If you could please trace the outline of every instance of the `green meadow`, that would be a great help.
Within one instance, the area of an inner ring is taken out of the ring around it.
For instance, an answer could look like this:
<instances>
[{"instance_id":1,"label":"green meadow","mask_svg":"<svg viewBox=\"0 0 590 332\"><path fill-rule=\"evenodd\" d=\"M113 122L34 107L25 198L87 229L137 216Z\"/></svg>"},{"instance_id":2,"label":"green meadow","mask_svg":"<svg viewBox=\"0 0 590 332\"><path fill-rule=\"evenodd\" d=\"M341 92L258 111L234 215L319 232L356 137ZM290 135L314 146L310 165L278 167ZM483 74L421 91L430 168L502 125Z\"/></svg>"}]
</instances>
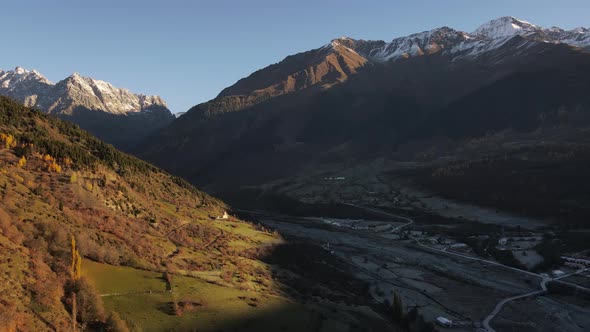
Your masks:
<instances>
[{"instance_id":1,"label":"green meadow","mask_svg":"<svg viewBox=\"0 0 590 332\"><path fill-rule=\"evenodd\" d=\"M335 331L342 327L335 321L330 322L317 308L306 307L283 298L216 285L196 278L174 275L172 279L172 290L168 292L166 282L161 273L140 270L127 267L114 266L85 260L83 264L83 272L95 285L104 302L105 308L111 311L116 311L128 324L133 331L231 331L236 330L245 331L297 331L310 330ZM180 303L190 303L193 308L184 312L179 316L174 314L173 302Z\"/></svg>"}]
</instances>

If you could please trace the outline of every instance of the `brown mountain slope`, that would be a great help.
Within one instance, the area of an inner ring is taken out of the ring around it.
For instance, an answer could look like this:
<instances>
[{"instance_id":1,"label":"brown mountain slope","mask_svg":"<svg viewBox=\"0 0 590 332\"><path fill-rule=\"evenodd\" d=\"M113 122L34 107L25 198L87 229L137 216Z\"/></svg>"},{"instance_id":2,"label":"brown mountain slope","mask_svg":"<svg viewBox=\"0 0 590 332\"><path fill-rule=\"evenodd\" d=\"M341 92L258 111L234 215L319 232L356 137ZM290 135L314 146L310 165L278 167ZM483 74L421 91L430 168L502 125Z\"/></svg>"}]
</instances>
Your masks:
<instances>
[{"instance_id":1,"label":"brown mountain slope","mask_svg":"<svg viewBox=\"0 0 590 332\"><path fill-rule=\"evenodd\" d=\"M290 56L278 63L257 71L229 87L222 90L218 97L224 97L233 95L264 94L274 96L295 91L315 85L327 85L346 80L351 75L356 74L358 69L367 63L367 59L336 40L321 48Z\"/></svg>"},{"instance_id":2,"label":"brown mountain slope","mask_svg":"<svg viewBox=\"0 0 590 332\"><path fill-rule=\"evenodd\" d=\"M357 74L362 68L368 64L368 60L341 41L335 40L330 44L318 49L289 56L280 62L257 71L224 90L214 100L194 106L191 110L206 114L234 111L242 109L272 98L286 94L311 88L322 89L347 80L352 76Z\"/></svg>"}]
</instances>

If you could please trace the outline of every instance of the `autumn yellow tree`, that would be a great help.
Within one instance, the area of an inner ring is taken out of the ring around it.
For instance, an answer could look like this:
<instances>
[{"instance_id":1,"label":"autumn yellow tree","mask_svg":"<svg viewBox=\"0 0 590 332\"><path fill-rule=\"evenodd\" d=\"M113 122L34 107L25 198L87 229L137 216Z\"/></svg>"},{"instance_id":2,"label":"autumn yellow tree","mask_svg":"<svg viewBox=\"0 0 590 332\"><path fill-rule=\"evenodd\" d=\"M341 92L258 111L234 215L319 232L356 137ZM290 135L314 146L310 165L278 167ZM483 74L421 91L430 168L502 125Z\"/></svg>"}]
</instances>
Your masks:
<instances>
[{"instance_id":1,"label":"autumn yellow tree","mask_svg":"<svg viewBox=\"0 0 590 332\"><path fill-rule=\"evenodd\" d=\"M48 171L53 171L57 173L61 173L62 169L61 166L54 161L53 161L49 164L48 165Z\"/></svg>"},{"instance_id":2,"label":"autumn yellow tree","mask_svg":"<svg viewBox=\"0 0 590 332\"><path fill-rule=\"evenodd\" d=\"M13 135L10 134L0 133L0 141L4 142L6 150L12 148L16 146L16 140Z\"/></svg>"},{"instance_id":3,"label":"autumn yellow tree","mask_svg":"<svg viewBox=\"0 0 590 332\"><path fill-rule=\"evenodd\" d=\"M27 161L25 157L26 156L22 156L19 160L18 162L18 166L22 168L23 167L25 166Z\"/></svg>"},{"instance_id":4,"label":"autumn yellow tree","mask_svg":"<svg viewBox=\"0 0 590 332\"><path fill-rule=\"evenodd\" d=\"M76 172L72 172L72 174L70 176L70 183L77 183L77 174Z\"/></svg>"},{"instance_id":5,"label":"autumn yellow tree","mask_svg":"<svg viewBox=\"0 0 590 332\"><path fill-rule=\"evenodd\" d=\"M47 171L53 171L59 173L63 170L59 164L58 165L55 158L48 154L45 154L42 159L44 160L47 168Z\"/></svg>"}]
</instances>

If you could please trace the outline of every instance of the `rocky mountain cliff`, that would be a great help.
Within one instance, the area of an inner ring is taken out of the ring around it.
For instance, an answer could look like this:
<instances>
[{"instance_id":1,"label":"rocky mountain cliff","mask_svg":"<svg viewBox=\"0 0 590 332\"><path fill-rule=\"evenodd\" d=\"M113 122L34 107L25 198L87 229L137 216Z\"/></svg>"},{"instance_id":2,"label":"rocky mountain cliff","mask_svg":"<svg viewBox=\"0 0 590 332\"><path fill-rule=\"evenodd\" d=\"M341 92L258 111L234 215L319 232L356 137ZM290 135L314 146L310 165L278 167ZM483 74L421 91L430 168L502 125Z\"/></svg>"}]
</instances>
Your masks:
<instances>
[{"instance_id":1,"label":"rocky mountain cliff","mask_svg":"<svg viewBox=\"0 0 590 332\"><path fill-rule=\"evenodd\" d=\"M168 109L164 101L158 96L148 96L140 94L135 94L125 89L117 88L107 82L87 77L83 77L76 73L55 84L51 82L36 70L31 71L18 67L13 70L7 71L0 70L0 95L8 96L28 107L35 107L45 112L76 123L80 125L95 135L121 148L129 148L155 130L171 122L175 118Z\"/></svg>"}]
</instances>

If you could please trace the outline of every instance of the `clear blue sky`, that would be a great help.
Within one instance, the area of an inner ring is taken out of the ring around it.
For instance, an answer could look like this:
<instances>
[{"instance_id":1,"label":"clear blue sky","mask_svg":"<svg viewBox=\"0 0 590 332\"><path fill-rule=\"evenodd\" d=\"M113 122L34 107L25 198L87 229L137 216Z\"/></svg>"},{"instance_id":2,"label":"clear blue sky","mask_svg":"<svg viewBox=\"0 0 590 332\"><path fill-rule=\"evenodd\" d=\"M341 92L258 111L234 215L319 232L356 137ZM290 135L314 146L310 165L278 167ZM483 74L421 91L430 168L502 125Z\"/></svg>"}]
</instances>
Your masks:
<instances>
[{"instance_id":1,"label":"clear blue sky","mask_svg":"<svg viewBox=\"0 0 590 332\"><path fill-rule=\"evenodd\" d=\"M501 0L487 1L465 0L383 1L313 0L233 0L202 1L104 0L95 1L77 0L4 0L1 7L2 45L0 68L5 70L20 66L30 69L37 69L55 83L76 71L83 75L105 80L138 93L157 94L164 98L173 112L184 111L196 104L211 99L222 89L255 70L279 61L288 55L321 46L333 39L344 35L355 38L390 40L397 37L446 25L460 30L471 31L484 22L497 17L510 15L546 27L554 25L569 29L579 26L590 26L590 0Z\"/></svg>"}]
</instances>

